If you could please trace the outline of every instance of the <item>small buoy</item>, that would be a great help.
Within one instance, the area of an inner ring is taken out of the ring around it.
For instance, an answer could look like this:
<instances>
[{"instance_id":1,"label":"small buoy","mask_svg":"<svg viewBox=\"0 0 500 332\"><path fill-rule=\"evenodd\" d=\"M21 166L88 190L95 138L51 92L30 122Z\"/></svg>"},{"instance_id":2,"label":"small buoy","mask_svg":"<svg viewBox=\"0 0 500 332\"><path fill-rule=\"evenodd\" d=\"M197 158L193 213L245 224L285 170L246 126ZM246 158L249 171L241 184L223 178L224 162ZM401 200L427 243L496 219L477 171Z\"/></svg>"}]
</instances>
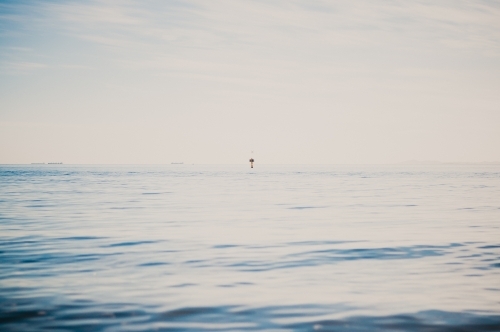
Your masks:
<instances>
[{"instance_id":1,"label":"small buoy","mask_svg":"<svg viewBox=\"0 0 500 332\"><path fill-rule=\"evenodd\" d=\"M249 161L251 166L252 169L253 167L254 160L252 157Z\"/></svg>"}]
</instances>

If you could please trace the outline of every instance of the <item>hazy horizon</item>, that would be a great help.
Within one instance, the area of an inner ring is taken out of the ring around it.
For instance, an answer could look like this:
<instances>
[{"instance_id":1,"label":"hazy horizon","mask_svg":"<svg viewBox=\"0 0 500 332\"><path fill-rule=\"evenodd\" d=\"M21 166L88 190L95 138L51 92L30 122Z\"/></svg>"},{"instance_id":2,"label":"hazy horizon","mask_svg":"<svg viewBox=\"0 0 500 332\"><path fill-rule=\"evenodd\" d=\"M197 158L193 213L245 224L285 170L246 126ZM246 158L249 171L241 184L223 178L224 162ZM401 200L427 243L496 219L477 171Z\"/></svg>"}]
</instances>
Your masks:
<instances>
[{"instance_id":1,"label":"hazy horizon","mask_svg":"<svg viewBox=\"0 0 500 332\"><path fill-rule=\"evenodd\" d=\"M39 162L62 162L66 164L168 164L175 162L202 164L241 164L247 162L253 149L257 164L396 164L411 161L451 163L499 163L500 156L500 3L492 1L367 1L290 1L278 0L244 1L72 1L0 1L0 164L27 164Z\"/></svg>"},{"instance_id":2,"label":"hazy horizon","mask_svg":"<svg viewBox=\"0 0 500 332\"><path fill-rule=\"evenodd\" d=\"M255 163L255 167L262 166L406 166L431 166L476 165L478 166L482 165L486 166L491 165L495 166L500 165L500 161L460 162L423 161L415 160L410 160L406 161L389 163L306 163L289 163L285 164L275 163ZM188 166L192 165L203 166L240 166L248 164L243 162L235 163L203 163L181 162L149 163L78 163L50 162L32 162L30 163L0 163L0 166L30 165L63 166L157 166L184 165Z\"/></svg>"}]
</instances>

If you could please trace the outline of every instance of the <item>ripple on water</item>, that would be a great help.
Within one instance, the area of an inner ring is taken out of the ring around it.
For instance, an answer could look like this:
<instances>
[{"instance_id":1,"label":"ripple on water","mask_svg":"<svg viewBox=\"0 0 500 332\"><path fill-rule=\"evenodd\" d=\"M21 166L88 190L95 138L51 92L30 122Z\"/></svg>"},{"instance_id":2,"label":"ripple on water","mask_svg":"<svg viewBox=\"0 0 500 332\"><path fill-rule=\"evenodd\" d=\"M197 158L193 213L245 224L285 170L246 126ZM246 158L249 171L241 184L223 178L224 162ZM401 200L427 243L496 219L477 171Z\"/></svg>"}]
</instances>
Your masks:
<instances>
[{"instance_id":1,"label":"ripple on water","mask_svg":"<svg viewBox=\"0 0 500 332\"><path fill-rule=\"evenodd\" d=\"M428 331L500 331L499 289L500 245L498 198L500 194L500 172L496 169L408 167L281 167L258 168L249 173L246 168L210 166L176 167L0 167L0 331Z\"/></svg>"},{"instance_id":2,"label":"ripple on water","mask_svg":"<svg viewBox=\"0 0 500 332\"><path fill-rule=\"evenodd\" d=\"M434 310L383 316L348 316L337 319L323 319L326 313L349 309L344 306L333 307L313 305L264 307L248 308L236 306L201 307L182 307L165 310L156 307L121 303L96 303L84 300L61 303L61 299L45 298L29 299L31 298L15 299L1 298L0 325L3 331L19 331L23 330L36 331L112 331L135 330L184 331L257 331L270 330L313 331L442 331L446 332L467 331L498 331L500 326L500 315L465 312L450 312Z\"/></svg>"}]
</instances>

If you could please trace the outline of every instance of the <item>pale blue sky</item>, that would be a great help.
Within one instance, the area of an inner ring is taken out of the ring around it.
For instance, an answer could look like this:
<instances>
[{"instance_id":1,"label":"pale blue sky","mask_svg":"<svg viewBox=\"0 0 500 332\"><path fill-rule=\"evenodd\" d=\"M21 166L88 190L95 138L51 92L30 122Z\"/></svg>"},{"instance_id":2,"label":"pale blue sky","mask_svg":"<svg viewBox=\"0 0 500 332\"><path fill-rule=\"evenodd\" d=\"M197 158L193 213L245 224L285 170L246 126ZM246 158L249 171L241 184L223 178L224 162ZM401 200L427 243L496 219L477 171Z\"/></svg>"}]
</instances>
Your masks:
<instances>
[{"instance_id":1,"label":"pale blue sky","mask_svg":"<svg viewBox=\"0 0 500 332\"><path fill-rule=\"evenodd\" d=\"M500 1L310 1L248 1L0 1L0 163L21 163L62 161L66 163L169 163L176 160L191 163L246 163L252 149L257 163L391 163L414 159L465 162L500 161Z\"/></svg>"}]
</instances>

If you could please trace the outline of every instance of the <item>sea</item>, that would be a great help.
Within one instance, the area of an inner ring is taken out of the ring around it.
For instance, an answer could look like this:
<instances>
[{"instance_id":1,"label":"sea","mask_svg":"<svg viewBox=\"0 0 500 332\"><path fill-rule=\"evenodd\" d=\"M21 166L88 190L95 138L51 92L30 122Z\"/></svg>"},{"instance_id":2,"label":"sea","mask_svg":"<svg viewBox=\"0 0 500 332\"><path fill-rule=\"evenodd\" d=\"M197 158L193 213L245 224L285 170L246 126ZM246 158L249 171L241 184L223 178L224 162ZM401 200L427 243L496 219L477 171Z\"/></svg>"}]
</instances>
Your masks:
<instances>
[{"instance_id":1,"label":"sea","mask_svg":"<svg viewBox=\"0 0 500 332\"><path fill-rule=\"evenodd\" d=\"M0 165L0 331L428 331L500 331L500 165L261 165L257 163L252 170L249 165L154 165L148 166Z\"/></svg>"}]
</instances>

